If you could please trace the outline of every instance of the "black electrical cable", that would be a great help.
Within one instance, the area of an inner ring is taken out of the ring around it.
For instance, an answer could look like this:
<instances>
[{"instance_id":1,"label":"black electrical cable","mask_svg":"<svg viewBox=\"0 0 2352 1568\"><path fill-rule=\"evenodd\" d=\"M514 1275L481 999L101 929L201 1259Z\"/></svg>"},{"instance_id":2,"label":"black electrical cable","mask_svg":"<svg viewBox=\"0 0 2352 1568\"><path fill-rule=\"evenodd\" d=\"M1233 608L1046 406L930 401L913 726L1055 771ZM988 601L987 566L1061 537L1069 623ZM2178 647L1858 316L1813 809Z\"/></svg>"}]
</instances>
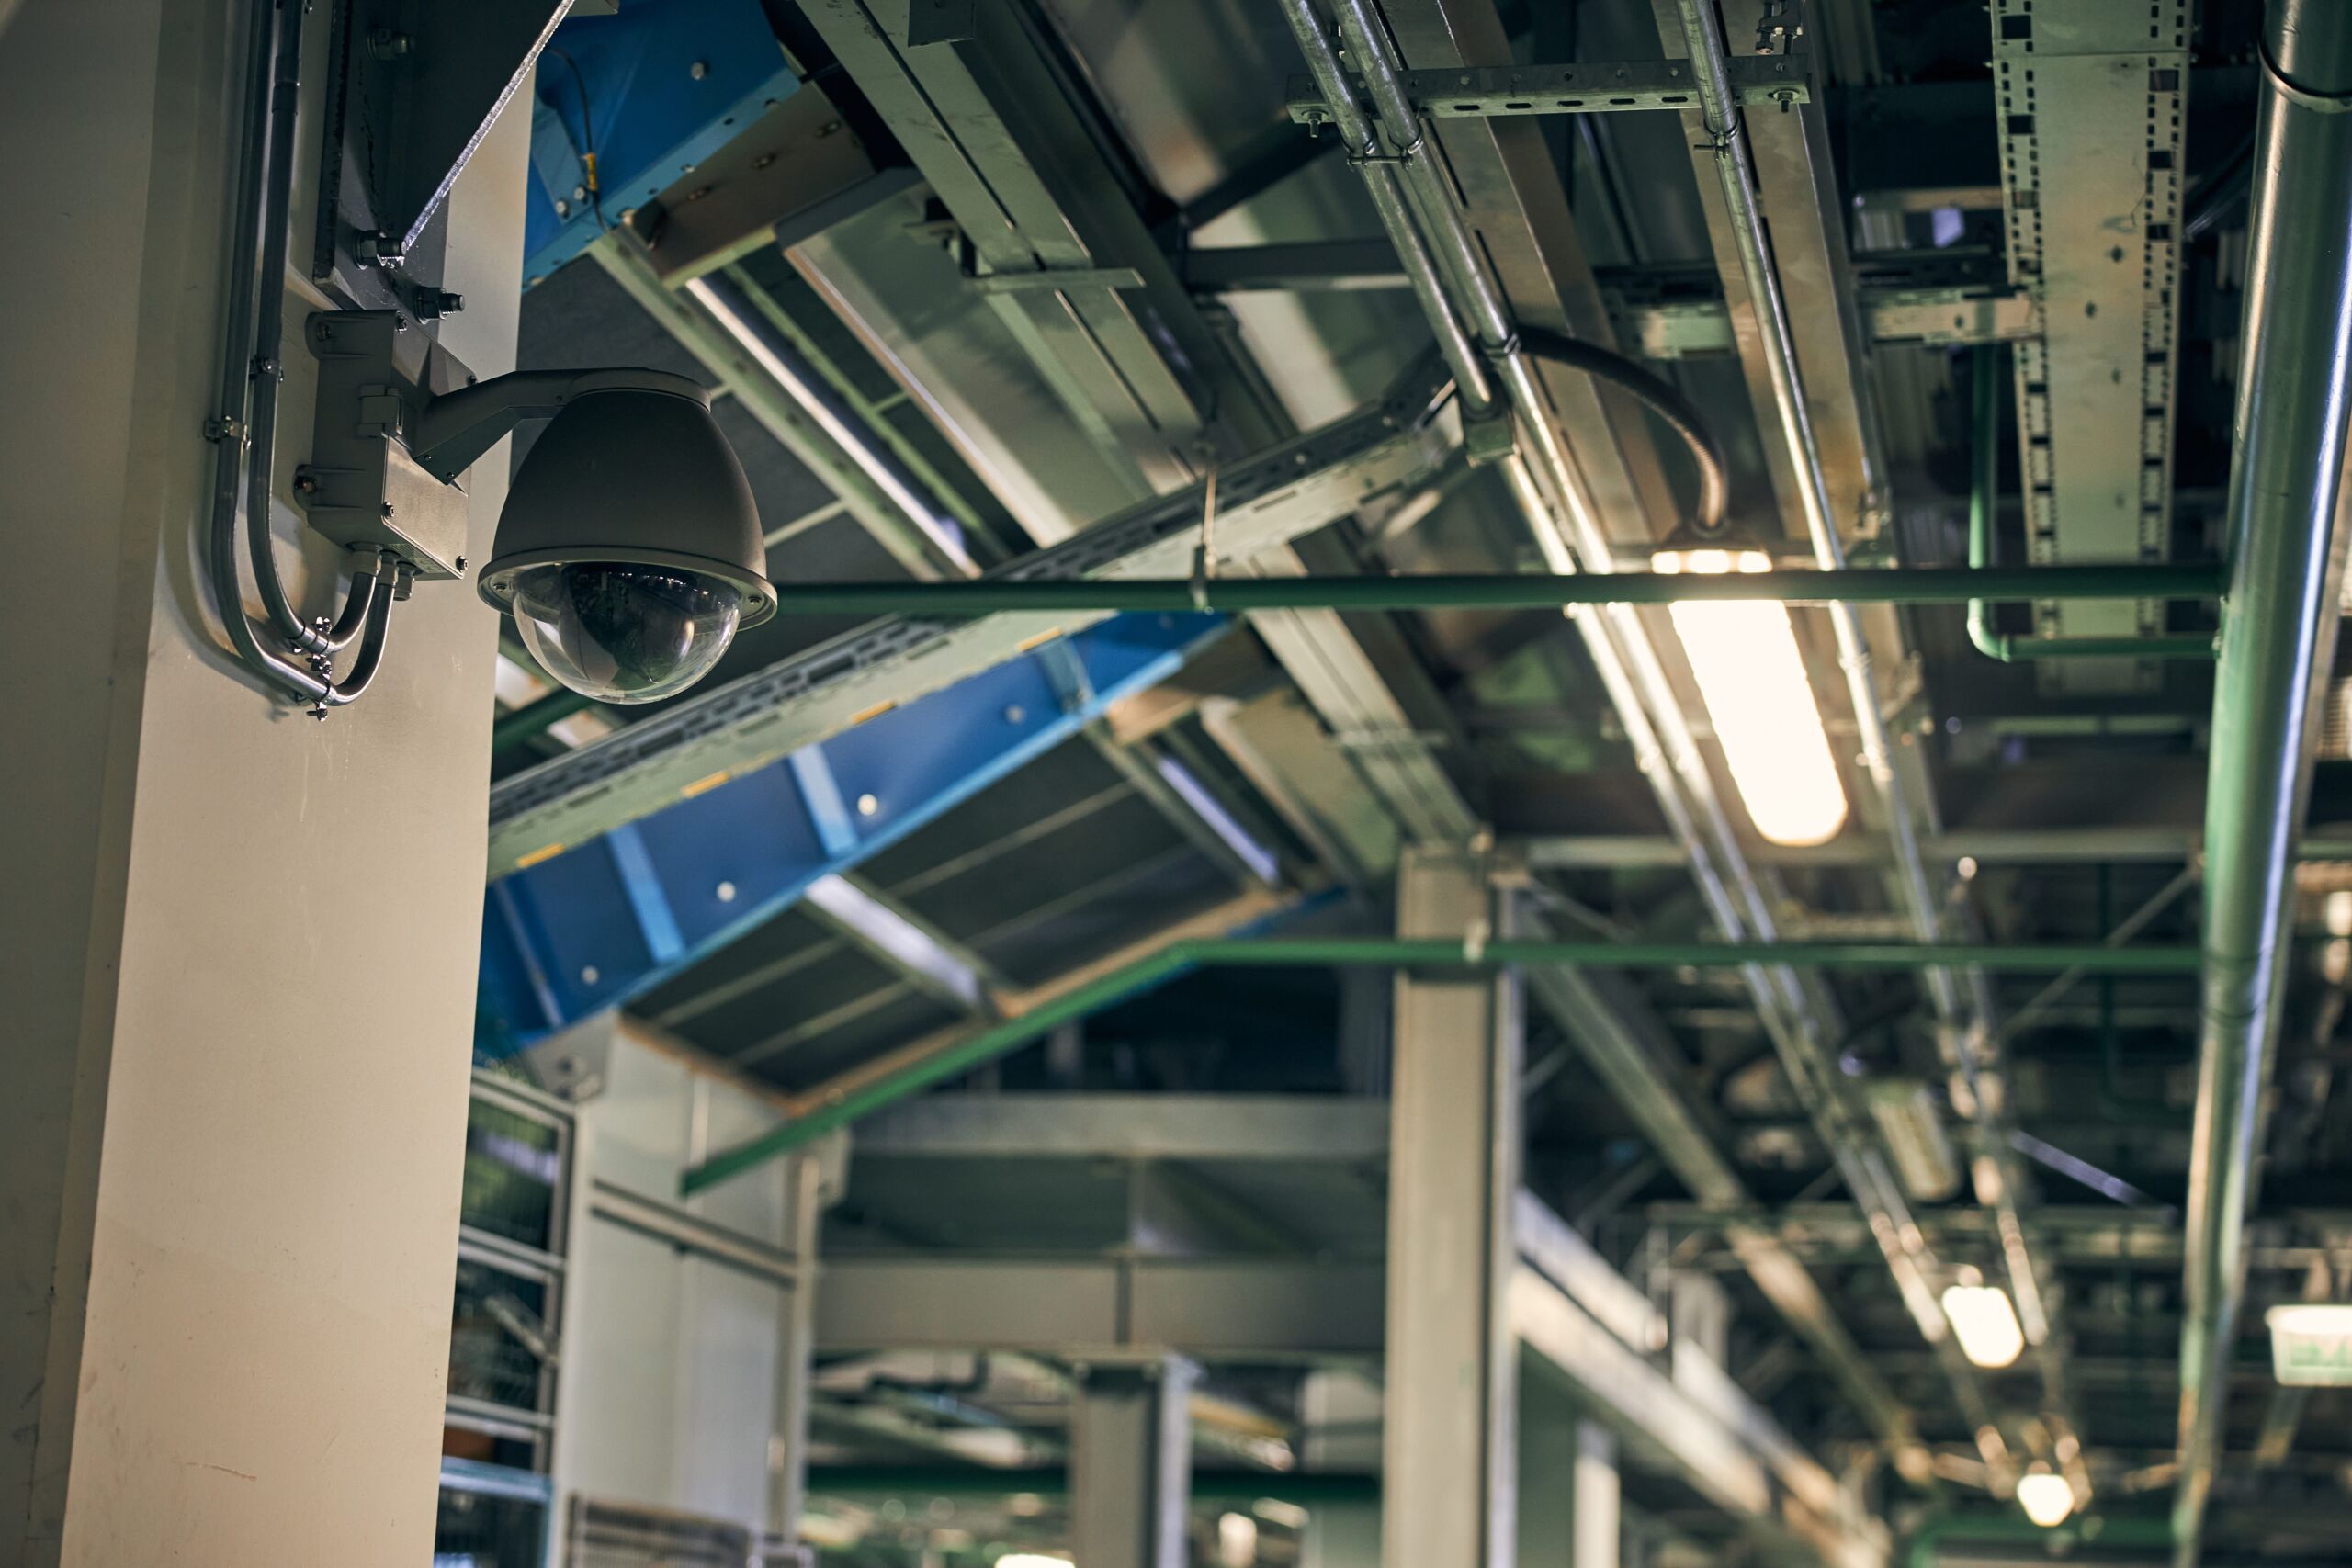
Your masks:
<instances>
[{"instance_id":1,"label":"black electrical cable","mask_svg":"<svg viewBox=\"0 0 2352 1568\"><path fill-rule=\"evenodd\" d=\"M1679 389L1645 367L1610 350L1549 330L1521 328L1521 349L1533 357L1577 369L1632 395L1679 435L1692 456L1701 485L1695 518L1702 530L1712 531L1723 525L1727 504L1727 465L1722 449L1707 428L1698 410Z\"/></svg>"}]
</instances>

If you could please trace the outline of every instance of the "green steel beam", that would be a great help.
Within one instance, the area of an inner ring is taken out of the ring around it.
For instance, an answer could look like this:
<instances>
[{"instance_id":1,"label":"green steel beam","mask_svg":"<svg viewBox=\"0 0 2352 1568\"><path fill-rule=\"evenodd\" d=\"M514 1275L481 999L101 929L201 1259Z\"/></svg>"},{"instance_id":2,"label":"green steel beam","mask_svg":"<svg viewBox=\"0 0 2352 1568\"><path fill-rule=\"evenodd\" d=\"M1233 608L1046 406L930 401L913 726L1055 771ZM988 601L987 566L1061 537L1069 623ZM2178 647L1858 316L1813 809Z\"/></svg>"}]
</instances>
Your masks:
<instances>
[{"instance_id":1,"label":"green steel beam","mask_svg":"<svg viewBox=\"0 0 2352 1568\"><path fill-rule=\"evenodd\" d=\"M1000 1469L973 1465L905 1465L819 1464L808 1468L808 1494L854 1503L941 1498L989 1501L1017 1495L1058 1498L1068 1495L1068 1469L1058 1465ZM1267 1497L1304 1506L1346 1501L1378 1501L1381 1479L1374 1473L1335 1472L1287 1472L1193 1469L1190 1490L1196 1501L1241 1506Z\"/></svg>"},{"instance_id":2,"label":"green steel beam","mask_svg":"<svg viewBox=\"0 0 2352 1568\"><path fill-rule=\"evenodd\" d=\"M840 581L780 586L777 602L782 614L966 617L1004 613L1176 613L1202 609L1236 612L1283 610L1400 611L1469 608L1516 610L1608 604L1663 604L1698 600L1931 604L1999 599L2126 600L2215 598L2223 581L2218 563L2157 563L2016 568L1789 570L1738 574L1624 573L1591 574L1421 574L1399 576L1081 580L910 582Z\"/></svg>"},{"instance_id":3,"label":"green steel beam","mask_svg":"<svg viewBox=\"0 0 2352 1568\"><path fill-rule=\"evenodd\" d=\"M1069 1021L1136 996L1196 967L1600 965L1611 968L1727 967L1758 964L1904 972L1939 968L2046 973L2072 970L2142 976L2196 976L2201 953L2194 946L2024 945L1814 942L1737 943L1712 942L1642 942L1504 940L1472 946L1457 941L1378 937L1207 938L1177 942L1001 1023L979 1031L891 1076L847 1091L817 1110L713 1156L684 1173L680 1190L687 1197L786 1154L920 1090L994 1060Z\"/></svg>"}]
</instances>

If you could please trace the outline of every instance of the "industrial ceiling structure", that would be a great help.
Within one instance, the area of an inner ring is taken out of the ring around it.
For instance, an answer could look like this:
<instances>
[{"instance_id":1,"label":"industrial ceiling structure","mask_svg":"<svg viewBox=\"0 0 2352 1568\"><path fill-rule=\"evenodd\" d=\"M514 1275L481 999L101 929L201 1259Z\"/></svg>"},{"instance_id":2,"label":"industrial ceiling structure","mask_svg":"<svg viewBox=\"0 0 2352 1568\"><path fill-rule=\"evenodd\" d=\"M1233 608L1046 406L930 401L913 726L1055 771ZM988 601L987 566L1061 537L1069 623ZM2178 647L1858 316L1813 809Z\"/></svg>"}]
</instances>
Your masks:
<instances>
[{"instance_id":1,"label":"industrial ceiling structure","mask_svg":"<svg viewBox=\"0 0 2352 1568\"><path fill-rule=\"evenodd\" d=\"M930 1563L987 1541L1062 1550L1073 1368L1167 1350L1185 1358L1199 1528L1240 1507L1264 1562L1291 1561L1317 1506L1373 1495L1446 1563L1442 1508L1399 1496L1496 1494L1427 1366L1457 1309L1397 1282L1405 1247L1477 1216L1492 1313L1621 1443L1626 1517L1653 1554L1877 1563L1904 1538L2222 1560L2343 1561L2352 1479L2352 1403L2273 1381L2265 1311L2352 1291L2352 1118L2332 1090L2352 960L2352 776L2335 654L2342 414L2324 381L2345 342L2352 20L2313 1L2152 0L623 0L555 28L537 69L521 367L648 367L705 383L755 494L784 609L687 696L617 708L558 692L515 647L502 668L478 1055L560 1079L565 1030L609 1009L787 1115L685 1173L698 1193L849 1129L845 1185L820 1235L807 1538L841 1562ZM1952 1289L1997 1289L2019 1344L1979 1359ZM2019 1485L2064 1480L2063 1537L2024 1524Z\"/></svg>"}]
</instances>

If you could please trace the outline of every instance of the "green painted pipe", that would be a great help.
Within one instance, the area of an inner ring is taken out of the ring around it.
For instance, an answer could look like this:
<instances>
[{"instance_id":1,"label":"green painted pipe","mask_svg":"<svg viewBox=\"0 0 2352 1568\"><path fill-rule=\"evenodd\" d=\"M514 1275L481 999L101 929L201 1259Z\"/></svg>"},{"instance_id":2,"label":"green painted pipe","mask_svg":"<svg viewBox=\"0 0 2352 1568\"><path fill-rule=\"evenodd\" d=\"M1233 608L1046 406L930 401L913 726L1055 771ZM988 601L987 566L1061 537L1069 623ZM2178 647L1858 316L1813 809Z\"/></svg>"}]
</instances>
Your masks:
<instances>
[{"instance_id":1,"label":"green painted pipe","mask_svg":"<svg viewBox=\"0 0 2352 1568\"><path fill-rule=\"evenodd\" d=\"M1069 1493L1069 1472L1060 1465L997 1470L974 1466L810 1465L806 1486L810 1495L860 1503L897 1499L911 1502L936 1498L993 1500L1019 1495L1060 1498ZM1374 1472L1277 1472L1195 1469L1191 1472L1190 1492L1195 1501L1242 1506L1264 1497L1304 1506L1338 1502L1377 1502L1381 1495L1380 1477Z\"/></svg>"},{"instance_id":2,"label":"green painted pipe","mask_svg":"<svg viewBox=\"0 0 2352 1568\"><path fill-rule=\"evenodd\" d=\"M1989 592L1969 599L1966 622L1969 637L1980 652L2003 662L2050 658L2211 659L2216 655L2217 634L2193 634L2177 636L2038 637L1999 633L1993 626L1992 601L2005 597L2072 598L2079 595L2051 592L2015 595ZM1982 344L1974 350L1972 446L1973 468L1969 513L1969 569L1978 572L1999 572L1993 563L1993 542L1999 468L2000 344Z\"/></svg>"},{"instance_id":3,"label":"green painted pipe","mask_svg":"<svg viewBox=\"0 0 2352 1568\"><path fill-rule=\"evenodd\" d=\"M1951 604L1977 598L2102 600L2211 599L2222 592L2222 569L2205 562L1973 569L1799 570L1729 574L1627 572L1603 574L1426 574L1351 577L1212 578L1198 585L1183 579L989 580L927 582L835 581L782 587L777 595L781 614L954 617L1019 612L1054 614L1321 609L1361 611L1470 609L1522 610L1602 604L1664 604L1692 601L1774 601L1802 603Z\"/></svg>"},{"instance_id":4,"label":"green painted pipe","mask_svg":"<svg viewBox=\"0 0 2352 1568\"><path fill-rule=\"evenodd\" d=\"M493 726L492 755L502 754L549 728L594 705L591 698L568 689L556 690L498 717Z\"/></svg>"},{"instance_id":5,"label":"green painted pipe","mask_svg":"<svg viewBox=\"0 0 2352 1568\"><path fill-rule=\"evenodd\" d=\"M1626 968L1725 967L1757 964L1907 972L1941 967L2047 973L2071 970L2138 976L2195 976L2200 950L2190 946L2024 945L1809 942L1769 943L1495 941L1473 949L1455 940L1355 937L1241 938L1181 941L1003 1022L986 1028L899 1073L840 1094L822 1107L692 1167L681 1179L682 1194L692 1196L921 1090L1001 1056L1070 1021L1100 1010L1201 966L1289 967L1584 965Z\"/></svg>"}]
</instances>

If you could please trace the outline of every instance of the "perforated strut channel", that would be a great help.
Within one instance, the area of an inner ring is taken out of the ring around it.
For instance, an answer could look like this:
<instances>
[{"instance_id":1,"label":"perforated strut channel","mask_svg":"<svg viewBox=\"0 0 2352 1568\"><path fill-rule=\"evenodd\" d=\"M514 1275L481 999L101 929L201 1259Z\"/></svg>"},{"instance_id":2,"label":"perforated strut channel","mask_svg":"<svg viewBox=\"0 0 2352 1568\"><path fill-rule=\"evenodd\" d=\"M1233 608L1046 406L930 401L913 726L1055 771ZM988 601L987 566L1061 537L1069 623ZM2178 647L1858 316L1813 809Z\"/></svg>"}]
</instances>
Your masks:
<instances>
[{"instance_id":1,"label":"perforated strut channel","mask_svg":"<svg viewBox=\"0 0 2352 1568\"><path fill-rule=\"evenodd\" d=\"M2188 77L2188 0L1996 0L1991 18L2010 277L2033 300L2036 334L2017 343L2016 383L2030 560L2162 560L2169 550L2178 294L2177 287L2182 141ZM2037 636L2122 638L2165 632L2165 606L2155 602L2099 606L2052 600L2036 605ZM2112 660L2043 664L2038 672L2045 689L2086 692L2150 689L2161 677L2154 664Z\"/></svg>"}]
</instances>

